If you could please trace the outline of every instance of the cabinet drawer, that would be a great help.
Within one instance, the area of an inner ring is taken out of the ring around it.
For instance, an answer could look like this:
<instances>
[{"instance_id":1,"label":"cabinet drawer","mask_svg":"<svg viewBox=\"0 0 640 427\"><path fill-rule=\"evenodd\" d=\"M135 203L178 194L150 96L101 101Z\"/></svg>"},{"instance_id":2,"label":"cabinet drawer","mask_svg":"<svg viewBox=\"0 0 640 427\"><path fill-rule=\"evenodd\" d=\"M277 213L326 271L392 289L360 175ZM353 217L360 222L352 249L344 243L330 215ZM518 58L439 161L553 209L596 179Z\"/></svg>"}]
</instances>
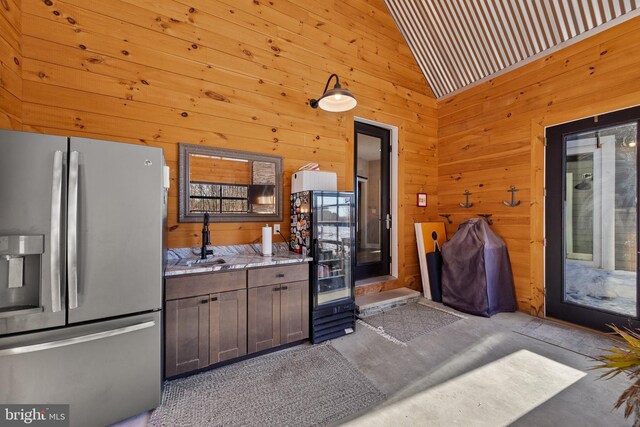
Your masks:
<instances>
[{"instance_id":1,"label":"cabinet drawer","mask_svg":"<svg viewBox=\"0 0 640 427\"><path fill-rule=\"evenodd\" d=\"M221 272L193 275L188 275L166 279L166 300L170 300L208 294L237 290L246 288L246 270L238 270L236 271Z\"/></svg>"},{"instance_id":2,"label":"cabinet drawer","mask_svg":"<svg viewBox=\"0 0 640 427\"><path fill-rule=\"evenodd\" d=\"M304 263L300 264L279 266L250 270L248 270L248 288L297 281L307 281L309 277L308 263Z\"/></svg>"}]
</instances>

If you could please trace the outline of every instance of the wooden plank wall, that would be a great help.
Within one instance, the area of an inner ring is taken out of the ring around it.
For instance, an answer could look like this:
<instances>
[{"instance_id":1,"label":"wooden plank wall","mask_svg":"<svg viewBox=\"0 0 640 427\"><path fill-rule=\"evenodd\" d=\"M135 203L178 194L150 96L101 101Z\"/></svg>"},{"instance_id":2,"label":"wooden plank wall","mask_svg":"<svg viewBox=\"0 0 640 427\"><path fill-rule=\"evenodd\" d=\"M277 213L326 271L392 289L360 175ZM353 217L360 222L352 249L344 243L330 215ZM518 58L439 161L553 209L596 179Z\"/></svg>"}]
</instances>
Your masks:
<instances>
[{"instance_id":1,"label":"wooden plank wall","mask_svg":"<svg viewBox=\"0 0 640 427\"><path fill-rule=\"evenodd\" d=\"M21 0L0 0L0 127L8 129L21 129L22 93L22 66L21 43Z\"/></svg>"},{"instance_id":2,"label":"wooden plank wall","mask_svg":"<svg viewBox=\"0 0 640 427\"><path fill-rule=\"evenodd\" d=\"M439 213L452 213L454 224L447 227L449 233L454 232L460 222L479 213L492 213L494 222L493 229L507 241L513 267L519 308L535 315L543 315L544 289L543 239L544 127L640 104L640 53L637 48L640 42L640 17L629 21L443 101L439 102L438 179ZM521 206L513 208L505 207L501 200L511 200L508 190L511 185L518 187L517 199L522 200ZM473 207L467 210L460 207L465 189L472 192Z\"/></svg>"},{"instance_id":3,"label":"wooden plank wall","mask_svg":"<svg viewBox=\"0 0 640 427\"><path fill-rule=\"evenodd\" d=\"M242 162L225 160L202 156L194 156L192 155L190 159L190 172L189 181L196 182L210 182L232 184L244 184L246 185L251 183L251 166L250 162Z\"/></svg>"},{"instance_id":4,"label":"wooden plank wall","mask_svg":"<svg viewBox=\"0 0 640 427\"><path fill-rule=\"evenodd\" d=\"M22 41L22 71L12 67L13 74L22 75L22 117L24 130L98 138L163 147L172 172L168 221L170 229L168 241L170 247L199 245L200 226L177 223L178 142L182 142L280 155L284 158L285 194L290 192L290 174L309 161L318 162L323 170L337 171L339 190L353 190L353 115L399 127L399 231L400 278L388 287L411 286L417 289L420 284L413 223L435 218L437 169L436 158L437 117L436 102L382 0L285 0L273 2L258 0L46 0L22 2L21 32L16 30ZM357 109L341 115L310 109L308 100L319 96L330 73L338 73L342 84L355 94L359 102ZM261 235L259 223L212 224L213 245L255 242ZM415 208L416 192L430 193L430 208ZM287 231L289 216L285 217L282 229ZM4 116L14 110L6 107ZM3 9L3 20L10 18Z\"/></svg>"}]
</instances>

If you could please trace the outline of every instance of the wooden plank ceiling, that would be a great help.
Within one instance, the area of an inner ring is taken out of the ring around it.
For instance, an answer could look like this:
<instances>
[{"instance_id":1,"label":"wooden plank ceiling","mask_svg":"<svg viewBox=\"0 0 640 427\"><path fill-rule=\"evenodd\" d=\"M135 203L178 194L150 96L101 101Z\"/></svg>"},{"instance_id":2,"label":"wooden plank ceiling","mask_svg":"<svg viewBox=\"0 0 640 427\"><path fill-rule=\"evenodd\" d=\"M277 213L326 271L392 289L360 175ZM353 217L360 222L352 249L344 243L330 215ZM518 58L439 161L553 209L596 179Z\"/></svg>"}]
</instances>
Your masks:
<instances>
[{"instance_id":1,"label":"wooden plank ceiling","mask_svg":"<svg viewBox=\"0 0 640 427\"><path fill-rule=\"evenodd\" d=\"M557 47L593 34L597 30L614 25L639 14L640 0L455 0L385 0L389 9L436 97L442 98L499 73L515 68L548 53Z\"/></svg>"}]
</instances>

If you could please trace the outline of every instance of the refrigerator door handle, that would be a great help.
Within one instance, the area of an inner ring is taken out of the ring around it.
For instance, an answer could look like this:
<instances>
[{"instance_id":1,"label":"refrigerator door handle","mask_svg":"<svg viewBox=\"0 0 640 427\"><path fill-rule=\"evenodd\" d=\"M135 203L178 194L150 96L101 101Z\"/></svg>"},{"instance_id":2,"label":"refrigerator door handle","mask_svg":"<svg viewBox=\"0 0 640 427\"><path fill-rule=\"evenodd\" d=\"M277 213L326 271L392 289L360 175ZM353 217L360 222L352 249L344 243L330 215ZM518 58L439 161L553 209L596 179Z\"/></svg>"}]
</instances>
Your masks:
<instances>
[{"instance_id":1,"label":"refrigerator door handle","mask_svg":"<svg viewBox=\"0 0 640 427\"><path fill-rule=\"evenodd\" d=\"M78 223L78 171L79 153L71 150L69 162L69 184L68 207L68 217L67 248L68 252L67 263L69 290L69 309L74 309L78 307L78 270L77 245Z\"/></svg>"},{"instance_id":2,"label":"refrigerator door handle","mask_svg":"<svg viewBox=\"0 0 640 427\"><path fill-rule=\"evenodd\" d=\"M0 350L0 357L48 350L92 341L111 337L149 328L155 326L156 322L154 320L119 328L71 338L43 343L5 349Z\"/></svg>"},{"instance_id":3,"label":"refrigerator door handle","mask_svg":"<svg viewBox=\"0 0 640 427\"><path fill-rule=\"evenodd\" d=\"M62 181L63 155L62 151L55 151L54 156L52 186L51 219L50 263L51 285L51 298L52 312L57 312L61 311L61 261L60 248L61 228L60 224L62 212Z\"/></svg>"}]
</instances>

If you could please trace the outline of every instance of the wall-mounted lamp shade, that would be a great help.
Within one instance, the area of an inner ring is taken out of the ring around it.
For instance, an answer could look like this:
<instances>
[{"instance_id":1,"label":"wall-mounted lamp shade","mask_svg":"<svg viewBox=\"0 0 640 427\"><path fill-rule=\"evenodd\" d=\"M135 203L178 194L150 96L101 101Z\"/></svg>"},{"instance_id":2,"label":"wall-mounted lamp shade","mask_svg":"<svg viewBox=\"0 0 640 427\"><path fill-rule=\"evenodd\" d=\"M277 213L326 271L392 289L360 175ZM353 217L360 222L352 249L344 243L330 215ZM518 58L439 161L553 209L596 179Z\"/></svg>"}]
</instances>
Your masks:
<instances>
[{"instance_id":1,"label":"wall-mounted lamp shade","mask_svg":"<svg viewBox=\"0 0 640 427\"><path fill-rule=\"evenodd\" d=\"M248 195L249 203L256 205L273 205L275 202L275 185L269 185L253 184L248 186Z\"/></svg>"},{"instance_id":2,"label":"wall-mounted lamp shade","mask_svg":"<svg viewBox=\"0 0 640 427\"><path fill-rule=\"evenodd\" d=\"M351 92L341 87L338 76L336 74L332 74L327 81L323 94L319 99L312 99L310 102L311 108L317 108L318 106L323 110L331 112L344 112L352 109L357 105L357 101ZM336 81L334 88L327 90L330 82L333 77L335 77Z\"/></svg>"}]
</instances>

